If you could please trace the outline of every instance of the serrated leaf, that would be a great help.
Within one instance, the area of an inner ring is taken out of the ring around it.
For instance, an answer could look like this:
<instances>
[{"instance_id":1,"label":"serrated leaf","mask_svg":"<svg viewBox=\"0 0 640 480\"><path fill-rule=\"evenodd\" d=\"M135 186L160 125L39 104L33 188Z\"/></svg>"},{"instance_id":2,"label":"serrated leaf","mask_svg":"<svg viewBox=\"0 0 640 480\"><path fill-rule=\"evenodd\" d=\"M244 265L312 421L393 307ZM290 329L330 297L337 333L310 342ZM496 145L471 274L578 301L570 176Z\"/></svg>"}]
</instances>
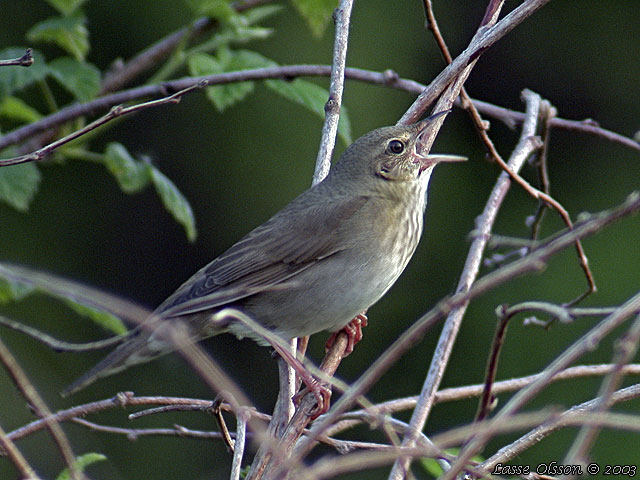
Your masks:
<instances>
[{"instance_id":1,"label":"serrated leaf","mask_svg":"<svg viewBox=\"0 0 640 480\"><path fill-rule=\"evenodd\" d=\"M231 51L222 47L216 57L203 53L198 53L191 56L188 61L189 70L192 76L201 76L236 71L273 66L274 62L255 52L244 50ZM223 111L228 107L242 100L254 90L254 82L240 82L226 85L207 87L206 94L209 99L219 111Z\"/></svg>"},{"instance_id":2,"label":"serrated leaf","mask_svg":"<svg viewBox=\"0 0 640 480\"><path fill-rule=\"evenodd\" d=\"M24 212L28 210L29 205L38 189L41 178L40 171L34 163L23 163L23 164L8 166L0 168L0 200L10 205L17 210Z\"/></svg>"},{"instance_id":3,"label":"serrated leaf","mask_svg":"<svg viewBox=\"0 0 640 480\"><path fill-rule=\"evenodd\" d=\"M45 78L49 71L43 56L40 52L33 50L32 54L34 62L30 67L16 66L8 66L0 68L0 99L26 87L35 82ZM11 47L0 51L0 58L4 59L17 58L23 56L27 48L19 47Z\"/></svg>"},{"instance_id":4,"label":"serrated leaf","mask_svg":"<svg viewBox=\"0 0 640 480\"><path fill-rule=\"evenodd\" d=\"M328 23L332 16L333 12L338 6L338 0L291 0L294 6L306 21L315 37L320 37L323 33Z\"/></svg>"},{"instance_id":5,"label":"serrated leaf","mask_svg":"<svg viewBox=\"0 0 640 480\"><path fill-rule=\"evenodd\" d=\"M76 467L79 471L84 471L86 467L94 463L101 461L107 460L106 456L102 454L92 452L78 456L74 463ZM71 480L71 473L69 468L65 468L56 478L56 480Z\"/></svg>"},{"instance_id":6,"label":"serrated leaf","mask_svg":"<svg viewBox=\"0 0 640 480\"><path fill-rule=\"evenodd\" d=\"M150 170L153 183L165 207L174 218L184 227L188 239L191 243L196 240L197 232L195 225L195 219L190 205L186 199L171 180L167 177L155 167L151 167Z\"/></svg>"},{"instance_id":7,"label":"serrated leaf","mask_svg":"<svg viewBox=\"0 0 640 480\"><path fill-rule=\"evenodd\" d=\"M140 191L149 184L151 179L149 166L145 163L139 161L134 158L122 144L116 142L112 142L107 145L104 156L104 163L108 170L116 179L121 189L126 193L134 193Z\"/></svg>"},{"instance_id":8,"label":"serrated leaf","mask_svg":"<svg viewBox=\"0 0 640 480\"><path fill-rule=\"evenodd\" d=\"M34 291L34 287L23 283L6 278L0 278L0 304L6 304L12 302L21 300L29 295Z\"/></svg>"},{"instance_id":9,"label":"serrated leaf","mask_svg":"<svg viewBox=\"0 0 640 480\"><path fill-rule=\"evenodd\" d=\"M65 17L52 17L38 23L28 31L27 37L30 41L39 42L55 43L78 60L84 60L89 50L89 46L88 31L86 27L86 17L79 15Z\"/></svg>"},{"instance_id":10,"label":"serrated leaf","mask_svg":"<svg viewBox=\"0 0 640 480\"><path fill-rule=\"evenodd\" d=\"M127 334L127 329L122 320L110 313L96 307L76 302L76 301L70 298L58 297L70 308L80 315L86 317L107 330L119 335Z\"/></svg>"},{"instance_id":11,"label":"serrated leaf","mask_svg":"<svg viewBox=\"0 0 640 480\"><path fill-rule=\"evenodd\" d=\"M288 82L280 80L266 80L265 83L269 88L288 99L307 108L324 119L325 115L324 107L329 97L328 91L322 87L307 81L301 79L298 79ZM338 134L347 145L351 143L351 127L348 112L346 107L342 104L341 109L341 113L338 125Z\"/></svg>"},{"instance_id":12,"label":"serrated leaf","mask_svg":"<svg viewBox=\"0 0 640 480\"><path fill-rule=\"evenodd\" d=\"M46 0L49 4L61 13L66 16L72 14L77 8L83 4L87 0Z\"/></svg>"},{"instance_id":13,"label":"serrated leaf","mask_svg":"<svg viewBox=\"0 0 640 480\"><path fill-rule=\"evenodd\" d=\"M82 62L70 57L61 57L50 62L49 66L52 76L68 91L78 100L83 101L88 101L94 98L99 93L101 77L100 70L90 63Z\"/></svg>"},{"instance_id":14,"label":"serrated leaf","mask_svg":"<svg viewBox=\"0 0 640 480\"><path fill-rule=\"evenodd\" d=\"M187 0L189 7L198 15L203 15L220 20L225 21L238 14L233 8L229 0Z\"/></svg>"},{"instance_id":15,"label":"serrated leaf","mask_svg":"<svg viewBox=\"0 0 640 480\"><path fill-rule=\"evenodd\" d=\"M12 120L23 123L32 123L43 117L38 111L19 98L12 96L8 96L0 101L0 116Z\"/></svg>"}]
</instances>

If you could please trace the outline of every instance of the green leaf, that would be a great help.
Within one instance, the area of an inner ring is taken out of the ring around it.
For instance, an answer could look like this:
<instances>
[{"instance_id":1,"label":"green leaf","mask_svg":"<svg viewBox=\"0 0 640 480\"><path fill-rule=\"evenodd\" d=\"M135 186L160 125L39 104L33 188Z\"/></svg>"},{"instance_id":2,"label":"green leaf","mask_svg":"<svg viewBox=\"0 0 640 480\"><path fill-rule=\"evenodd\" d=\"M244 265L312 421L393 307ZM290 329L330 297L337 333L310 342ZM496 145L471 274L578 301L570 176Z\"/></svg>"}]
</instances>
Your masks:
<instances>
[{"instance_id":1,"label":"green leaf","mask_svg":"<svg viewBox=\"0 0 640 480\"><path fill-rule=\"evenodd\" d=\"M38 23L28 31L27 37L30 41L52 43L56 44L78 60L84 60L89 50L89 46L88 31L86 27L86 17L79 15L67 17L52 17Z\"/></svg>"},{"instance_id":2,"label":"green leaf","mask_svg":"<svg viewBox=\"0 0 640 480\"><path fill-rule=\"evenodd\" d=\"M198 15L204 15L219 20L226 21L238 13L232 8L230 0L187 0L189 7Z\"/></svg>"},{"instance_id":3,"label":"green leaf","mask_svg":"<svg viewBox=\"0 0 640 480\"><path fill-rule=\"evenodd\" d=\"M75 461L74 464L79 471L84 471L86 467L94 463L101 461L107 460L107 457L105 455L97 453L89 453L78 456ZM56 480L71 480L71 473L69 468L65 468L56 478Z\"/></svg>"},{"instance_id":4,"label":"green leaf","mask_svg":"<svg viewBox=\"0 0 640 480\"><path fill-rule=\"evenodd\" d=\"M0 200L10 205L17 210L24 212L28 210L29 205L38 189L41 176L40 171L34 163L25 163L17 165L0 167ZM11 158L7 156L4 158Z\"/></svg>"},{"instance_id":5,"label":"green leaf","mask_svg":"<svg viewBox=\"0 0 640 480\"><path fill-rule=\"evenodd\" d=\"M322 87L307 81L301 79L297 79L289 82L280 80L266 80L265 84L271 89L286 98L307 108L321 117L325 118L325 112L324 108L329 96L328 91ZM338 125L338 134L348 146L351 142L351 129L349 117L346 107L342 104L340 119Z\"/></svg>"},{"instance_id":6,"label":"green leaf","mask_svg":"<svg viewBox=\"0 0 640 480\"><path fill-rule=\"evenodd\" d=\"M151 179L149 167L148 165L133 158L126 148L121 144L116 142L112 142L107 145L103 161L108 170L116 179L121 189L126 193L134 193L140 191L149 184Z\"/></svg>"},{"instance_id":7,"label":"green leaf","mask_svg":"<svg viewBox=\"0 0 640 480\"><path fill-rule=\"evenodd\" d=\"M12 302L21 300L29 295L34 291L34 287L8 278L0 278L0 304L6 304Z\"/></svg>"},{"instance_id":8,"label":"green leaf","mask_svg":"<svg viewBox=\"0 0 640 480\"><path fill-rule=\"evenodd\" d=\"M49 66L52 76L68 91L79 101L88 101L92 99L97 95L100 88L100 70L90 63L82 62L69 57L61 57L50 62Z\"/></svg>"},{"instance_id":9,"label":"green leaf","mask_svg":"<svg viewBox=\"0 0 640 480\"><path fill-rule=\"evenodd\" d=\"M40 52L33 50L32 54L35 62L29 67L17 66L7 66L0 68L0 98L10 95L36 82L45 78L49 71L43 56ZM27 47L11 47L0 51L0 58L4 59L17 58L23 56Z\"/></svg>"},{"instance_id":10,"label":"green leaf","mask_svg":"<svg viewBox=\"0 0 640 480\"><path fill-rule=\"evenodd\" d=\"M434 478L438 478L444 473L442 468L436 459L430 458L423 458L420 462L427 472L431 474ZM446 453L451 455L455 457L460 453L460 448L450 448L445 450ZM477 455L472 458L473 462L481 463L485 460L481 455Z\"/></svg>"},{"instance_id":11,"label":"green leaf","mask_svg":"<svg viewBox=\"0 0 640 480\"><path fill-rule=\"evenodd\" d=\"M171 180L156 168L152 167L150 169L153 183L165 207L174 218L184 227L188 239L191 243L196 240L197 232L195 225L195 219L190 205L186 199Z\"/></svg>"},{"instance_id":12,"label":"green leaf","mask_svg":"<svg viewBox=\"0 0 640 480\"><path fill-rule=\"evenodd\" d=\"M25 123L32 123L43 117L38 111L19 98L12 96L8 96L1 100L0 101L0 116L9 119Z\"/></svg>"},{"instance_id":13,"label":"green leaf","mask_svg":"<svg viewBox=\"0 0 640 480\"><path fill-rule=\"evenodd\" d=\"M189 72L194 76L201 76L243 70L273 66L274 62L255 52L244 50L231 51L221 48L216 57L202 53L198 53L191 56L188 61ZM207 87L206 94L209 99L219 111L223 111L228 107L242 100L254 90L254 83L246 81L225 85Z\"/></svg>"},{"instance_id":14,"label":"green leaf","mask_svg":"<svg viewBox=\"0 0 640 480\"><path fill-rule=\"evenodd\" d=\"M306 21L312 32L316 37L320 37L323 33L334 11L338 5L338 0L291 0L294 6Z\"/></svg>"},{"instance_id":15,"label":"green leaf","mask_svg":"<svg viewBox=\"0 0 640 480\"><path fill-rule=\"evenodd\" d=\"M278 13L283 10L284 6L277 4L268 5L258 6L250 9L238 16L248 25L251 25L259 22Z\"/></svg>"},{"instance_id":16,"label":"green leaf","mask_svg":"<svg viewBox=\"0 0 640 480\"><path fill-rule=\"evenodd\" d=\"M71 298L66 298L61 296L59 297L67 306L80 315L88 318L105 329L119 335L127 334L127 328L124 324L121 319L106 311L96 307L80 303Z\"/></svg>"},{"instance_id":17,"label":"green leaf","mask_svg":"<svg viewBox=\"0 0 640 480\"><path fill-rule=\"evenodd\" d=\"M49 4L65 16L68 16L74 12L81 5L87 1L85 0L46 0Z\"/></svg>"}]
</instances>

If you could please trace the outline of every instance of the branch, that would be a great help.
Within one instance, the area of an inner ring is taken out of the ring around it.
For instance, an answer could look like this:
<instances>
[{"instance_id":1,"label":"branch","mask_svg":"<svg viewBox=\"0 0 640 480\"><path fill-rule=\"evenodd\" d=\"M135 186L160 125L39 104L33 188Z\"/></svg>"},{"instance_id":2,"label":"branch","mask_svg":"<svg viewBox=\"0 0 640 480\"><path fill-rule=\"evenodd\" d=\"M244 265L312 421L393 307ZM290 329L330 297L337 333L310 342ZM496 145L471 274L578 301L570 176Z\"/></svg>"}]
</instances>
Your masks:
<instances>
[{"instance_id":1,"label":"branch","mask_svg":"<svg viewBox=\"0 0 640 480\"><path fill-rule=\"evenodd\" d=\"M0 359L16 385L28 403L33 409L37 415L45 421L46 428L50 431L52 437L66 465L70 469L71 477L75 480L85 480L86 477L83 472L78 469L75 456L68 439L57 421L52 416L48 407L29 380L17 361L3 342L0 339ZM20 471L28 466L18 462L16 465ZM12 455L13 461L21 461L20 456ZM5 441L5 446L11 450L11 443Z\"/></svg>"},{"instance_id":2,"label":"branch","mask_svg":"<svg viewBox=\"0 0 640 480\"><path fill-rule=\"evenodd\" d=\"M506 421L531 399L549 384L551 378L564 369L583 355L593 350L593 345L598 345L612 330L619 326L631 315L640 309L640 292L627 301L618 309L603 320L566 350L543 371L539 378L530 385L517 393L494 417L494 421ZM449 471L444 474L443 480L450 480L462 470L471 457L481 450L490 438L490 432L483 432L473 439L461 453L458 459ZM640 195L636 195L636 200L640 200Z\"/></svg>"},{"instance_id":3,"label":"branch","mask_svg":"<svg viewBox=\"0 0 640 480\"><path fill-rule=\"evenodd\" d=\"M623 378L622 368L633 359L638 349L640 341L640 315L638 315L625 335L624 335L616 342L615 349L614 359L615 368L606 376L601 385L598 397L592 411L601 412L605 412L611 405L611 399L613 394L620 385ZM583 426L568 453L563 463L566 464L582 464L586 466L587 456L600 431L599 426Z\"/></svg>"},{"instance_id":4,"label":"branch","mask_svg":"<svg viewBox=\"0 0 640 480\"><path fill-rule=\"evenodd\" d=\"M411 429L403 442L404 448L413 446L417 433L422 430L434 404L434 397L444 375L461 324L468 305L468 301L453 309L448 315L430 364L429 370L421 391L420 399L412 416ZM457 288L456 293L466 292L471 289L478 275L483 255L500 207L511 185L511 179L504 171L499 177L477 222L478 233L471 246ZM510 170L519 171L531 153L536 149L537 145L531 141L535 135L541 100L538 95L530 94L525 97L527 121L523 124L520 139L512 154L508 165ZM402 465L396 464L391 478L399 480L406 474L410 465L406 462Z\"/></svg>"},{"instance_id":5,"label":"branch","mask_svg":"<svg viewBox=\"0 0 640 480\"><path fill-rule=\"evenodd\" d=\"M34 64L34 60L32 54L32 49L28 48L23 56L17 58L4 60L0 60L0 67L7 66L19 66L28 67Z\"/></svg>"},{"instance_id":6,"label":"branch","mask_svg":"<svg viewBox=\"0 0 640 480\"><path fill-rule=\"evenodd\" d=\"M206 81L208 85L219 85L251 80L280 79L285 80L305 76L313 76L326 77L330 75L331 67L326 65L292 65L239 71L202 77L188 77L159 84L142 86L98 98L85 103L70 105L33 123L18 128L0 137L0 149L25 141L42 132L56 127L74 119L100 111L104 111L114 106L143 98L166 96L168 92L181 90L196 85L202 81ZM406 91L417 95L427 87L411 79L402 79L392 70L377 72L354 68L345 68L345 78ZM552 127L578 131L598 136L640 152L640 144L632 139L599 127L589 120L578 121L555 118L549 123ZM524 121L525 114L473 99L474 104L480 112L504 122L509 126L513 126Z\"/></svg>"},{"instance_id":7,"label":"branch","mask_svg":"<svg viewBox=\"0 0 640 480\"><path fill-rule=\"evenodd\" d=\"M579 223L570 232L566 230L546 241L542 242L542 246L532 252L528 255L482 277L466 292L457 293L442 300L431 310L417 320L377 358L367 370L354 382L349 390L337 401L326 415L317 421L314 434L300 441L295 459L297 463L313 446L317 438L331 425L399 359L421 339L427 331L454 309L506 282L527 273L542 270L552 256L570 246L577 240L594 234L615 221L640 211L640 193L630 194L623 204L610 210L593 215Z\"/></svg>"},{"instance_id":8,"label":"branch","mask_svg":"<svg viewBox=\"0 0 640 480\"><path fill-rule=\"evenodd\" d=\"M336 24L333 57L331 72L329 92L329 98L325 106L325 120L323 125L321 142L317 157L313 180L314 185L320 182L328 174L337 132L342 100L345 73L349 26L353 0L340 0L339 6L334 12L334 20Z\"/></svg>"},{"instance_id":9,"label":"branch","mask_svg":"<svg viewBox=\"0 0 640 480\"><path fill-rule=\"evenodd\" d=\"M542 424L518 439L514 442L502 448L495 454L483 462L480 467L488 471L493 470L494 466L499 463L504 463L514 458L552 433L562 427L567 419L572 417L577 418L586 411L590 411L597 404L598 398L575 406L565 412L553 421ZM612 403L618 403L628 401L640 397L640 383L618 391L614 393L611 399Z\"/></svg>"},{"instance_id":10,"label":"branch","mask_svg":"<svg viewBox=\"0 0 640 480\"><path fill-rule=\"evenodd\" d=\"M21 156L5 159L0 159L0 167L20 164L35 161L39 161L46 157L58 148L70 142L116 118L145 109L170 103L178 103L183 95L193 90L205 87L206 82L199 82L198 84L192 85L177 92L169 96L159 99L127 107L120 105L114 107L105 115L76 131L41 148L34 152Z\"/></svg>"}]
</instances>

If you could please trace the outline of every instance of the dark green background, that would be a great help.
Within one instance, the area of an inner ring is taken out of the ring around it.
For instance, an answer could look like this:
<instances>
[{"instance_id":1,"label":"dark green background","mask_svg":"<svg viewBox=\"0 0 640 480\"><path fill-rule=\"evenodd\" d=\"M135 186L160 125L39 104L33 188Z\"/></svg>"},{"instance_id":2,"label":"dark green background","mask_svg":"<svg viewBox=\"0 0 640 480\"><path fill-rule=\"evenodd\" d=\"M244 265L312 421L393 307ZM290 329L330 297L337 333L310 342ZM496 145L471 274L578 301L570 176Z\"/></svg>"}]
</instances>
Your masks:
<instances>
[{"instance_id":1,"label":"dark green background","mask_svg":"<svg viewBox=\"0 0 640 480\"><path fill-rule=\"evenodd\" d=\"M176 183L192 204L200 233L191 245L152 191L130 197L120 192L113 178L100 166L79 161L44 166L41 189L26 215L0 204L0 258L37 267L111 291L153 308L190 275L309 186L321 130L321 120L300 107L287 102L258 84L253 96L220 115L199 92L188 96L178 105L149 110L121 122L93 143L98 152L110 141L122 142L133 154L145 154ZM528 87L550 100L565 119L593 118L606 127L631 137L640 126L639 2L610 0L606 2L553 1L482 56L466 85L471 96L521 110L520 91ZM434 150L469 156L468 164L440 166L432 180L423 241L402 279L372 310L364 340L339 369L340 378L354 380L412 321L455 288L469 244L468 236L499 171L489 163L465 113L456 110L449 116ZM174 355L105 380L67 400L56 393L99 358L101 354L57 354L21 335L2 329L0 333L53 410L111 396L122 389L147 394L211 397L211 393L179 358ZM572 214L609 208L640 186L640 156L637 152L581 133L553 131L550 153L551 192ZM388 68L426 84L444 65L424 24L421 1L355 2L347 65L381 71ZM91 468L92 478L227 478L231 458L219 443L177 438L144 438L132 443L123 436L95 433L74 425L65 426L77 453L99 451L110 459ZM468 310L443 386L480 383L495 322L496 305L531 300L566 301L581 293L586 284L572 249L554 258L545 274L521 278L474 302ZM92 46L89 60L103 69L116 57L127 58L191 20L190 12L181 1L110 2L93 0L86 5ZM619 304L636 292L640 283L639 217L626 220L584 242L600 290L583 304L598 306ZM522 326L519 318L511 325L499 370L500 379L538 372L596 321L584 319L546 331ZM276 395L276 367L267 350L226 336L206 341L206 345L261 409L270 410ZM270 40L247 45L282 64L329 63L332 50L332 28L320 40L313 38L300 16L287 3L285 11L265 23L277 31ZM410 94L348 80L344 91L355 137L377 127L395 123L414 99ZM48 298L40 297L2 309L2 313L62 338L84 342L105 334ZM438 334L435 330L398 363L369 394L373 401L419 393ZM481 18L485 2L436 2L436 15L454 54L466 45ZM24 31L55 12L42 1L11 0L2 4L0 48L25 44ZM166 414L129 422L124 411L115 410L90 418L100 423L134 427L179 424L202 429L215 429L213 419L201 414ZM497 233L526 237L525 217L535 211L536 204L516 187L509 193L495 229ZM64 466L47 433L39 433L17 444L44 478L52 478ZM528 407L571 405L595 397L599 380L583 380L553 385ZM33 418L5 373L0 375L0 424L8 432ZM601 463L624 463L639 458L628 450L638 439L628 432L603 433L592 457ZM431 434L471 421L476 407L476 400L436 406L426 430ZM565 429L518 458L517 463L561 461L576 431ZM519 134L493 120L491 134L504 157L509 154ZM609 362L613 351L609 341L583 362ZM548 235L563 226L554 214L548 214L542 231ZM326 334L315 335L310 356L319 361ZM0 459L0 479L17 475L6 459ZM347 478L386 478L385 469ZM512 437L501 437L489 446L489 454ZM638 400L620 409L638 411ZM360 434L379 440L381 436L362 429ZM43 48L49 59L60 52Z\"/></svg>"}]
</instances>

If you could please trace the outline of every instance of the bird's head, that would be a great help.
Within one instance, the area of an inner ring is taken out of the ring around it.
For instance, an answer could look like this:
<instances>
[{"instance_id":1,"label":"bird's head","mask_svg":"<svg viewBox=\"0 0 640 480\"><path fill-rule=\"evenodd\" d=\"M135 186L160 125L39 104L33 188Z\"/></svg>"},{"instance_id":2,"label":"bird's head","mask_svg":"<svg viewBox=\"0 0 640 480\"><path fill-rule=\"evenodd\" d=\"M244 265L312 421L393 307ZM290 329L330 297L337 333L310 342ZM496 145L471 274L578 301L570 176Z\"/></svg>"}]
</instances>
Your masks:
<instances>
[{"instance_id":1,"label":"bird's head","mask_svg":"<svg viewBox=\"0 0 640 480\"><path fill-rule=\"evenodd\" d=\"M392 126L379 128L368 133L358 139L350 145L333 168L333 174L354 179L366 176L388 182L413 182L420 181L423 176L426 180L434 166L441 162L450 162L466 160L465 157L452 155L430 154L425 153L425 137L428 132L428 128L440 114L436 114L420 122L406 126Z\"/></svg>"}]
</instances>

